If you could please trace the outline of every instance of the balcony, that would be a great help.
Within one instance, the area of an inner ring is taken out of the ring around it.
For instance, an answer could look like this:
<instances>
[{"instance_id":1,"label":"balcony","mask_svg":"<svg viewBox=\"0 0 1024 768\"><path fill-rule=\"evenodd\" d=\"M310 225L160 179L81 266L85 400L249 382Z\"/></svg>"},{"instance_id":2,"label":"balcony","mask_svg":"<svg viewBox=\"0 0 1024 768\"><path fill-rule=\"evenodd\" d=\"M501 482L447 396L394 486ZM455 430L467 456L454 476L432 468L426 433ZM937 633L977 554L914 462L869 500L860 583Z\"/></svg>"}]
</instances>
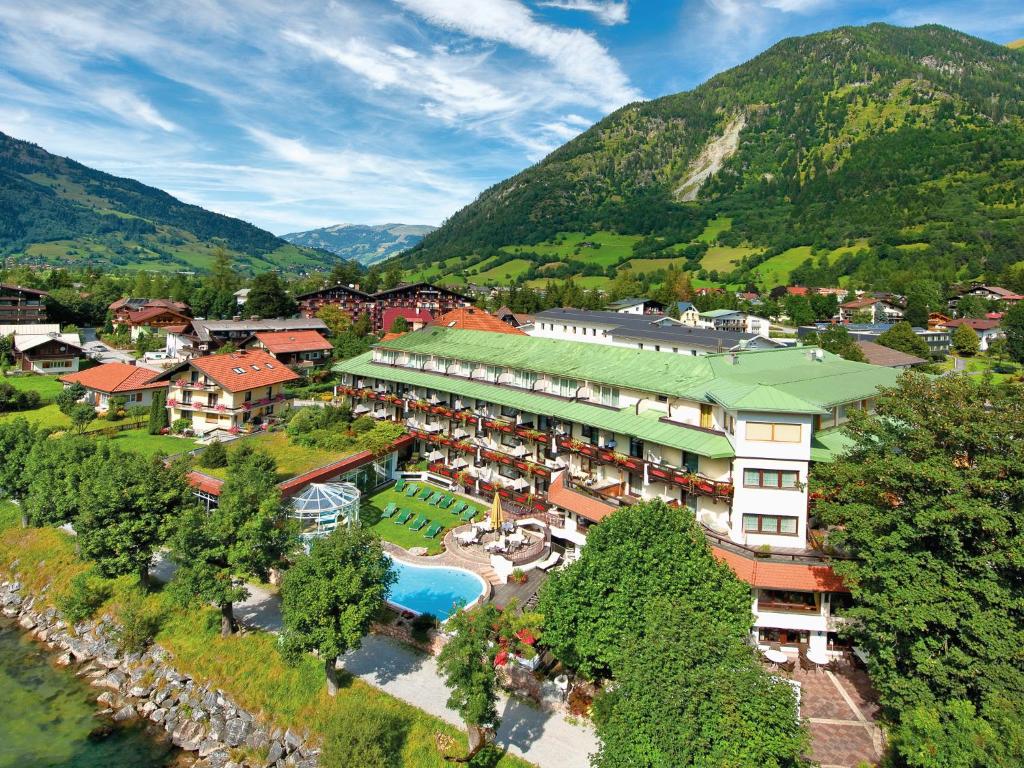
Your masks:
<instances>
[{"instance_id":1,"label":"balcony","mask_svg":"<svg viewBox=\"0 0 1024 768\"><path fill-rule=\"evenodd\" d=\"M197 381L195 382L183 379L174 380L174 386L182 389L198 391L215 392L219 390L220 388L217 384Z\"/></svg>"}]
</instances>

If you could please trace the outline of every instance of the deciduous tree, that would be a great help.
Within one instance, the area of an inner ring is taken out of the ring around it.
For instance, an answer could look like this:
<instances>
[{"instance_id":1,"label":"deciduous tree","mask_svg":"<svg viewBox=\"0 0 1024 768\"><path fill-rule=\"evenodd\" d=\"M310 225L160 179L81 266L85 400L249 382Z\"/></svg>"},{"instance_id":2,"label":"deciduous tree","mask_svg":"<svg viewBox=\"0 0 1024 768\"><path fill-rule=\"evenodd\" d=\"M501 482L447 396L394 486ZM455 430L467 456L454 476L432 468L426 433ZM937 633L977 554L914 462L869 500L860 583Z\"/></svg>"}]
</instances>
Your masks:
<instances>
[{"instance_id":1,"label":"deciduous tree","mask_svg":"<svg viewBox=\"0 0 1024 768\"><path fill-rule=\"evenodd\" d=\"M96 449L97 443L87 437L74 435L55 439L39 439L32 448L25 462L24 471L29 479L23 507L27 520L34 526L59 526L73 521L80 508L80 487L83 480L86 462Z\"/></svg>"},{"instance_id":2,"label":"deciduous tree","mask_svg":"<svg viewBox=\"0 0 1024 768\"><path fill-rule=\"evenodd\" d=\"M84 386L77 381L64 387L55 397L55 403L60 411L66 415L70 415L70 409L80 401L86 394L86 390Z\"/></svg>"},{"instance_id":3,"label":"deciduous tree","mask_svg":"<svg viewBox=\"0 0 1024 768\"><path fill-rule=\"evenodd\" d=\"M980 347L980 340L976 331L968 325L963 324L956 327L950 340L955 351L961 355L966 356L972 356L978 354Z\"/></svg>"},{"instance_id":4,"label":"deciduous tree","mask_svg":"<svg viewBox=\"0 0 1024 768\"><path fill-rule=\"evenodd\" d=\"M281 643L286 657L295 661L303 652L316 651L325 666L328 694L334 697L338 687L336 665L337 658L350 650L358 648L374 617L383 607L389 588L396 578L389 559L384 553L379 540L371 531L362 528L341 526L324 538L313 542L308 555L300 556L287 572L281 589L284 630Z\"/></svg>"},{"instance_id":5,"label":"deciduous tree","mask_svg":"<svg viewBox=\"0 0 1024 768\"><path fill-rule=\"evenodd\" d=\"M245 306L245 311L248 316L268 318L289 317L297 312L297 306L295 302L288 294L283 283L277 274L273 272L265 272L258 275L253 279Z\"/></svg>"},{"instance_id":6,"label":"deciduous tree","mask_svg":"<svg viewBox=\"0 0 1024 768\"><path fill-rule=\"evenodd\" d=\"M878 336L877 343L887 347L926 359L932 357L926 341L915 333L909 323L902 321L894 325L889 329Z\"/></svg>"},{"instance_id":7,"label":"deciduous tree","mask_svg":"<svg viewBox=\"0 0 1024 768\"><path fill-rule=\"evenodd\" d=\"M1016 302L1006 313L1001 322L1002 327L1006 336L1006 347L1010 358L1019 363L1024 363L1024 302Z\"/></svg>"}]
</instances>

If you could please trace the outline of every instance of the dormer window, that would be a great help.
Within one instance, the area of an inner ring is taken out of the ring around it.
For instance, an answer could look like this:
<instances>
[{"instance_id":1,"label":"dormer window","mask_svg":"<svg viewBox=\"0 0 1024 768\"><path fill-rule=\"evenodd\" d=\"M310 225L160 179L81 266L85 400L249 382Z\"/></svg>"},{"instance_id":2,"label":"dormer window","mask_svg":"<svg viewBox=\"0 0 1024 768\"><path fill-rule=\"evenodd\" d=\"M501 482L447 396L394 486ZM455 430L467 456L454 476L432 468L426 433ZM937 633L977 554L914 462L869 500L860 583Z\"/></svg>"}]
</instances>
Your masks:
<instances>
[{"instance_id":1,"label":"dormer window","mask_svg":"<svg viewBox=\"0 0 1024 768\"><path fill-rule=\"evenodd\" d=\"M239 367L236 367L232 369L234 373L239 374L244 374L245 370L244 369Z\"/></svg>"}]
</instances>

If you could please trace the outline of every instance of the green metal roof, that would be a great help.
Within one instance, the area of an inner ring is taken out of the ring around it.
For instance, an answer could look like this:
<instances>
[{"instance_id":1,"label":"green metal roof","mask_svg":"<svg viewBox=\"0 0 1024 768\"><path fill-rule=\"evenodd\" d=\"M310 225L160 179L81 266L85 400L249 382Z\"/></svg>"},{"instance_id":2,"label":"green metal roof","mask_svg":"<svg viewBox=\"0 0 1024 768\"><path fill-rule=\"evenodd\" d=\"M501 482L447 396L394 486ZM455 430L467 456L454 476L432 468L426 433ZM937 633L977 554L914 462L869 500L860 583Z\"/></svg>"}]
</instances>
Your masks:
<instances>
[{"instance_id":1,"label":"green metal roof","mask_svg":"<svg viewBox=\"0 0 1024 768\"><path fill-rule=\"evenodd\" d=\"M334 370L356 376L377 378L451 393L461 397L470 397L540 415L545 415L589 425L712 458L733 457L734 451L726 436L697 428L663 422L657 413L648 412L637 415L632 407L616 410L584 403L563 400L555 397L487 383L405 368L374 363L370 352L335 365ZM486 334L493 338L501 334Z\"/></svg>"},{"instance_id":2,"label":"green metal roof","mask_svg":"<svg viewBox=\"0 0 1024 768\"><path fill-rule=\"evenodd\" d=\"M716 401L727 407L754 411L818 413L835 405L875 396L879 388L893 386L900 374L898 370L845 360L833 354L808 347L791 347L701 356L688 356L590 343L435 327L429 327L377 345L382 348L472 361L481 364L522 369L704 402ZM811 359L814 352L821 353L821 359Z\"/></svg>"},{"instance_id":3,"label":"green metal roof","mask_svg":"<svg viewBox=\"0 0 1024 768\"><path fill-rule=\"evenodd\" d=\"M738 310L732 310L722 308L724 309L715 309L699 313L700 317L713 319L715 318L737 314L740 314Z\"/></svg>"},{"instance_id":4,"label":"green metal roof","mask_svg":"<svg viewBox=\"0 0 1024 768\"><path fill-rule=\"evenodd\" d=\"M811 443L811 460L817 462L830 462L847 451L855 442L841 426L828 430L815 432Z\"/></svg>"}]
</instances>

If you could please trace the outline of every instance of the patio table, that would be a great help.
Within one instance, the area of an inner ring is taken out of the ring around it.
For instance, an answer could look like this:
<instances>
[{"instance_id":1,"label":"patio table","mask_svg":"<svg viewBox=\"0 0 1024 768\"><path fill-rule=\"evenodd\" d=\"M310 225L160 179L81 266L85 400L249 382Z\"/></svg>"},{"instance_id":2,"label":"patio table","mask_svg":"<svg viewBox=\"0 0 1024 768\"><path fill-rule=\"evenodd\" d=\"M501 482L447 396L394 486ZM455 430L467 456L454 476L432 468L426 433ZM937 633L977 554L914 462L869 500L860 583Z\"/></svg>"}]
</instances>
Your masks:
<instances>
[{"instance_id":1,"label":"patio table","mask_svg":"<svg viewBox=\"0 0 1024 768\"><path fill-rule=\"evenodd\" d=\"M776 664L781 664L788 661L788 656L784 653L778 650L773 649L769 649L763 652L764 657L769 661Z\"/></svg>"}]
</instances>

